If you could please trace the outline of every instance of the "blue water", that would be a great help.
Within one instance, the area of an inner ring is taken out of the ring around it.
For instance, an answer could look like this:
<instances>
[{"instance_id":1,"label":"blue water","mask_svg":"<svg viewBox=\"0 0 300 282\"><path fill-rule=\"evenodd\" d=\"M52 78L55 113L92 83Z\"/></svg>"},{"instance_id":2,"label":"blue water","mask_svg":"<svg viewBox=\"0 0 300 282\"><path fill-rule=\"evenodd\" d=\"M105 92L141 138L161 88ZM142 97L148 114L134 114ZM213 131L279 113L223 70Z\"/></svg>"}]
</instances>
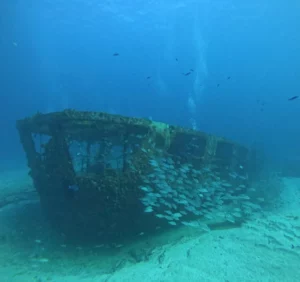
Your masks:
<instances>
[{"instance_id":1,"label":"blue water","mask_svg":"<svg viewBox=\"0 0 300 282\"><path fill-rule=\"evenodd\" d=\"M35 113L55 111L70 107L75 109L103 111L141 117L151 117L155 120L191 127L190 119L194 118L198 129L224 136L245 144L258 144L271 155L290 158L299 157L299 101L286 101L290 96L299 95L300 62L298 28L299 24L298 13L300 6L298 1L268 3L260 1L166 1L44 1L12 1L1 1L0 8L1 21L0 46L1 63L0 68L0 116L2 133L0 143L0 153L3 159L18 158L22 153L15 127L15 120ZM195 101L195 112L188 107L189 96ZM195 70L188 76L183 76L191 69ZM115 52L119 53L118 57L112 56Z\"/></svg>"}]
</instances>

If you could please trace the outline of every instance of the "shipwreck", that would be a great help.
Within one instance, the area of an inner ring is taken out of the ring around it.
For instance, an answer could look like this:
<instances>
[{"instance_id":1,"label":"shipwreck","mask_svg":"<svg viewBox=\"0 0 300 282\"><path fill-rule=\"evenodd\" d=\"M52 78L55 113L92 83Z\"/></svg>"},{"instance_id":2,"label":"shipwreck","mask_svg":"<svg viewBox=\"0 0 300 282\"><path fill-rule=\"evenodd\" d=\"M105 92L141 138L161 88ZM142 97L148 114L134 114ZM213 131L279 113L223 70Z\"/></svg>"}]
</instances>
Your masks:
<instances>
[{"instance_id":1,"label":"shipwreck","mask_svg":"<svg viewBox=\"0 0 300 282\"><path fill-rule=\"evenodd\" d=\"M150 120L115 115L99 112L84 112L72 110L36 115L17 121L17 127L27 158L31 176L35 187L39 195L42 209L48 219L55 228L69 238L77 238L109 240L133 236L163 228L175 228L183 225L208 230L213 222L238 224L259 207L252 199L253 189L250 184L256 176L256 167L255 154L247 148L223 138L197 131Z\"/></svg>"}]
</instances>

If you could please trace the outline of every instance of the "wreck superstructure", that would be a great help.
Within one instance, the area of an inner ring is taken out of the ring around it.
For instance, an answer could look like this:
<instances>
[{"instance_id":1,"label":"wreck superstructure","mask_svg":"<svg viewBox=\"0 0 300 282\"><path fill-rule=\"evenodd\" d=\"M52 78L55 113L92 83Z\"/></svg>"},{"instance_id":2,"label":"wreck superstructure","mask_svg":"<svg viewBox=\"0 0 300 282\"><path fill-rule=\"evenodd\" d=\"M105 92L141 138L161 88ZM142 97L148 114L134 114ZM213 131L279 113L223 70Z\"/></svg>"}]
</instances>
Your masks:
<instances>
[{"instance_id":1,"label":"wreck superstructure","mask_svg":"<svg viewBox=\"0 0 300 282\"><path fill-rule=\"evenodd\" d=\"M17 127L23 147L26 153L32 179L39 194L42 208L50 221L57 229L68 237L109 239L153 231L160 227L185 225L207 229L206 220L237 223L259 207L251 201L250 181L255 175L255 163L249 150L245 147L222 138L189 129L144 119L126 117L98 112L83 112L72 110L65 111L46 114L39 114L17 121Z\"/></svg>"}]
</instances>

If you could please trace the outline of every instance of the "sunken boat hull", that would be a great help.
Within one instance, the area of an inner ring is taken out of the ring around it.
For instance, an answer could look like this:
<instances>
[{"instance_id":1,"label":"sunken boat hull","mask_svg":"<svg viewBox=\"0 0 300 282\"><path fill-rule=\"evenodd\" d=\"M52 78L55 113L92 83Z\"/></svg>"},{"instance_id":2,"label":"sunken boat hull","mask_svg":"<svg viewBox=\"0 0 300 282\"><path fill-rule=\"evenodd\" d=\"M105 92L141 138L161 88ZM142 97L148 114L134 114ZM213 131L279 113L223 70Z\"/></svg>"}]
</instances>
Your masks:
<instances>
[{"instance_id":1,"label":"sunken boat hull","mask_svg":"<svg viewBox=\"0 0 300 282\"><path fill-rule=\"evenodd\" d=\"M30 173L36 189L39 194L42 208L47 217L55 228L70 239L94 239L109 240L134 236L142 233L153 232L160 228L185 225L190 226L201 225L200 221L218 224L223 222L240 223L254 208L249 201L248 191L252 180L255 176L255 160L247 148L222 138L196 131L143 119L125 117L96 112L81 112L72 110L47 114L38 114L16 122L22 144L27 156Z\"/></svg>"}]
</instances>

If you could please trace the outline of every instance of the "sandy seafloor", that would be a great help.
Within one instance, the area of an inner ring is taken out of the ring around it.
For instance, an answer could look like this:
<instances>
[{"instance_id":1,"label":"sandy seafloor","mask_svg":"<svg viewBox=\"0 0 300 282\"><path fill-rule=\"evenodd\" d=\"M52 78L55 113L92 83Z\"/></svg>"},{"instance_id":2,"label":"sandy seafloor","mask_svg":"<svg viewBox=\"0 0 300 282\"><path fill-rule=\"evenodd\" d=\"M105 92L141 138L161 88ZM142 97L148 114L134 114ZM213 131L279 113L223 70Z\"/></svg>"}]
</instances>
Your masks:
<instances>
[{"instance_id":1,"label":"sandy seafloor","mask_svg":"<svg viewBox=\"0 0 300 282\"><path fill-rule=\"evenodd\" d=\"M223 230L216 230L206 233L184 227L180 228L175 228L170 231L152 236L143 235L136 238L136 242L131 244L112 248L100 245L92 246L69 245L64 243L60 237L50 230L40 211L39 202L26 169L13 170L9 171L2 168L0 172L0 282L30 281L43 282L47 281L64 282L82 281L86 282L119 281L181 281L220 281L224 282L245 281L300 281L300 179L290 178L283 179L285 187L279 204L275 211L267 211L246 223L242 227Z\"/></svg>"}]
</instances>

